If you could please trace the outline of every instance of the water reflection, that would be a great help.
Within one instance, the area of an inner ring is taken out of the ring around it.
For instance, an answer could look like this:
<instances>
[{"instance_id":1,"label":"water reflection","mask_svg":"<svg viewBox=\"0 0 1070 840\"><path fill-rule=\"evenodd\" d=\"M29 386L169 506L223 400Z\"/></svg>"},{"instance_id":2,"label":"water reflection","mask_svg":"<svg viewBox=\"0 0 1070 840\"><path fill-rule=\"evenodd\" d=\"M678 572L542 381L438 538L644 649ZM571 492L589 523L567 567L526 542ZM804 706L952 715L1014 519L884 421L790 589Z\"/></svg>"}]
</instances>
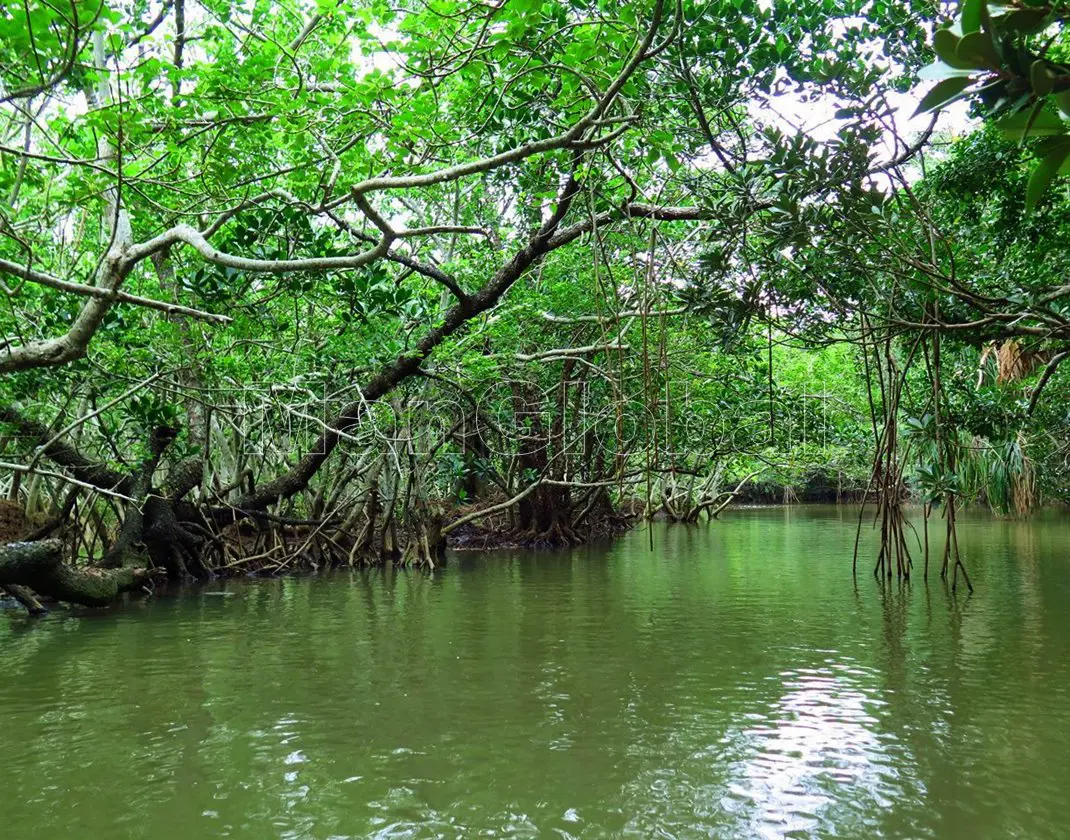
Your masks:
<instances>
[{"instance_id":1,"label":"water reflection","mask_svg":"<svg viewBox=\"0 0 1070 840\"><path fill-rule=\"evenodd\" d=\"M910 767L910 759L901 751L889 750L889 739L880 737L880 720L876 714L883 701L871 691L875 675L854 663L829 660L820 667L785 671L776 677L783 692L762 720L742 731L751 746L751 755L732 769L734 779L724 806L743 819L751 835L758 837L808 836L822 824L829 826L851 824L872 829L875 823L865 817L890 806L901 792L894 764Z\"/></svg>"},{"instance_id":2,"label":"water reflection","mask_svg":"<svg viewBox=\"0 0 1070 840\"><path fill-rule=\"evenodd\" d=\"M711 528L663 529L633 535L603 550L459 557L433 577L374 571L307 579L225 584L229 597L195 596L32 624L14 616L0 620L0 715L8 735L0 775L1 836L162 840L399 837L782 837L1063 838L1065 788L1070 781L1070 566L1065 559L1070 527L1062 518L1015 524L964 515L960 540L978 592L954 595L937 580L903 586L849 574L856 516L833 509L739 511Z\"/></svg>"}]
</instances>

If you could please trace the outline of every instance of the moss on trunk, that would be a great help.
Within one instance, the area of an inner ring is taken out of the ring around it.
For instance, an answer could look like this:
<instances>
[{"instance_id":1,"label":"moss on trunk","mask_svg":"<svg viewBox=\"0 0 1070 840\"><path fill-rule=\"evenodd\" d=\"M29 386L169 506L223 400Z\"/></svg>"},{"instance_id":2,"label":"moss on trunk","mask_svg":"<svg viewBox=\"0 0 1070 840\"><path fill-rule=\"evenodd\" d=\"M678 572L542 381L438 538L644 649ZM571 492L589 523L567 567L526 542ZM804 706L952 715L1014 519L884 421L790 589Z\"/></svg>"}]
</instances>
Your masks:
<instances>
[{"instance_id":1,"label":"moss on trunk","mask_svg":"<svg viewBox=\"0 0 1070 840\"><path fill-rule=\"evenodd\" d=\"M92 607L106 606L114 601L123 593L143 585L149 578L148 570L133 568L109 569L73 566L63 563L61 542L56 539L37 542L12 543L0 547L0 585L26 586L38 594L61 601Z\"/></svg>"}]
</instances>

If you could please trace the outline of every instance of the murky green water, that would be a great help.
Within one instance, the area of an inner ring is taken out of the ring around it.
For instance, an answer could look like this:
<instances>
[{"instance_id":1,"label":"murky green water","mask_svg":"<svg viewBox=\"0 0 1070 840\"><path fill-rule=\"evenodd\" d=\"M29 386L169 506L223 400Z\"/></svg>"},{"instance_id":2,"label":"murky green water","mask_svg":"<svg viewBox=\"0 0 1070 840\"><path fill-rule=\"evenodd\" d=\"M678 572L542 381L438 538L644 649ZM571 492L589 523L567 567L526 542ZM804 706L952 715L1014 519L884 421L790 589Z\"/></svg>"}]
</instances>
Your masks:
<instances>
[{"instance_id":1,"label":"murky green water","mask_svg":"<svg viewBox=\"0 0 1070 840\"><path fill-rule=\"evenodd\" d=\"M655 528L653 553L643 532L606 547L558 554L502 553L458 558L435 576L365 572L310 579L235 583L217 591L42 622L0 616L0 837L137 838L562 837L811 837L1066 838L1070 832L1070 515L1054 515L1026 524L968 516L960 537L978 592L954 597L940 584L880 587L867 575L851 583L852 512L830 508L740 510L712 528Z\"/></svg>"}]
</instances>

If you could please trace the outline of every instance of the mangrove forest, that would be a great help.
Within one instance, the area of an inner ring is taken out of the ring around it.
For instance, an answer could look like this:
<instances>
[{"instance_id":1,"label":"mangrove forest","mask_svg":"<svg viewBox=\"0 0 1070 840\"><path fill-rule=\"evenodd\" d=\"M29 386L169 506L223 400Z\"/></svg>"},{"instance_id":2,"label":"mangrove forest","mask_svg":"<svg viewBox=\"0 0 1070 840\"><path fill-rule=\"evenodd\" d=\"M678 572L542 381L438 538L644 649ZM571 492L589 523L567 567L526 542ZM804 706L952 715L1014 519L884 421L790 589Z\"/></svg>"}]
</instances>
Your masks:
<instances>
[{"instance_id":1,"label":"mangrove forest","mask_svg":"<svg viewBox=\"0 0 1070 840\"><path fill-rule=\"evenodd\" d=\"M1067 693L1070 513L1070 156L1070 4L1029 0L0 0L0 696L8 766L0 768L0 832L13 838L670 837L1064 837L1063 790L1070 778Z\"/></svg>"}]
</instances>

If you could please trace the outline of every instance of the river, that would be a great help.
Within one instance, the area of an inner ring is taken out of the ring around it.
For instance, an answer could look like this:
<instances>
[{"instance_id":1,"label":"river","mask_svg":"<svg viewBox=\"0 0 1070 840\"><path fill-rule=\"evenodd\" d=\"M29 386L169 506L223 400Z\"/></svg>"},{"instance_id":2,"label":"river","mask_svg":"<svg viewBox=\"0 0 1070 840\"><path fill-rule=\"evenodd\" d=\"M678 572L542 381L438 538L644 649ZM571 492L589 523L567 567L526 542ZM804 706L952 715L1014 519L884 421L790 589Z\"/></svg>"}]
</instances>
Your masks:
<instances>
[{"instance_id":1,"label":"river","mask_svg":"<svg viewBox=\"0 0 1070 840\"><path fill-rule=\"evenodd\" d=\"M1024 523L968 512L960 523L960 544L977 591L954 595L938 580L878 584L870 574L872 542L864 543L865 572L853 582L849 565L857 511L849 507L737 509L712 526L652 526L610 543L569 551L456 554L435 574L364 570L313 577L231 582L98 612L58 613L37 622L9 610L0 615L0 837L160 840L398 837L1066 838L1070 832L1070 514L1047 513Z\"/></svg>"}]
</instances>

